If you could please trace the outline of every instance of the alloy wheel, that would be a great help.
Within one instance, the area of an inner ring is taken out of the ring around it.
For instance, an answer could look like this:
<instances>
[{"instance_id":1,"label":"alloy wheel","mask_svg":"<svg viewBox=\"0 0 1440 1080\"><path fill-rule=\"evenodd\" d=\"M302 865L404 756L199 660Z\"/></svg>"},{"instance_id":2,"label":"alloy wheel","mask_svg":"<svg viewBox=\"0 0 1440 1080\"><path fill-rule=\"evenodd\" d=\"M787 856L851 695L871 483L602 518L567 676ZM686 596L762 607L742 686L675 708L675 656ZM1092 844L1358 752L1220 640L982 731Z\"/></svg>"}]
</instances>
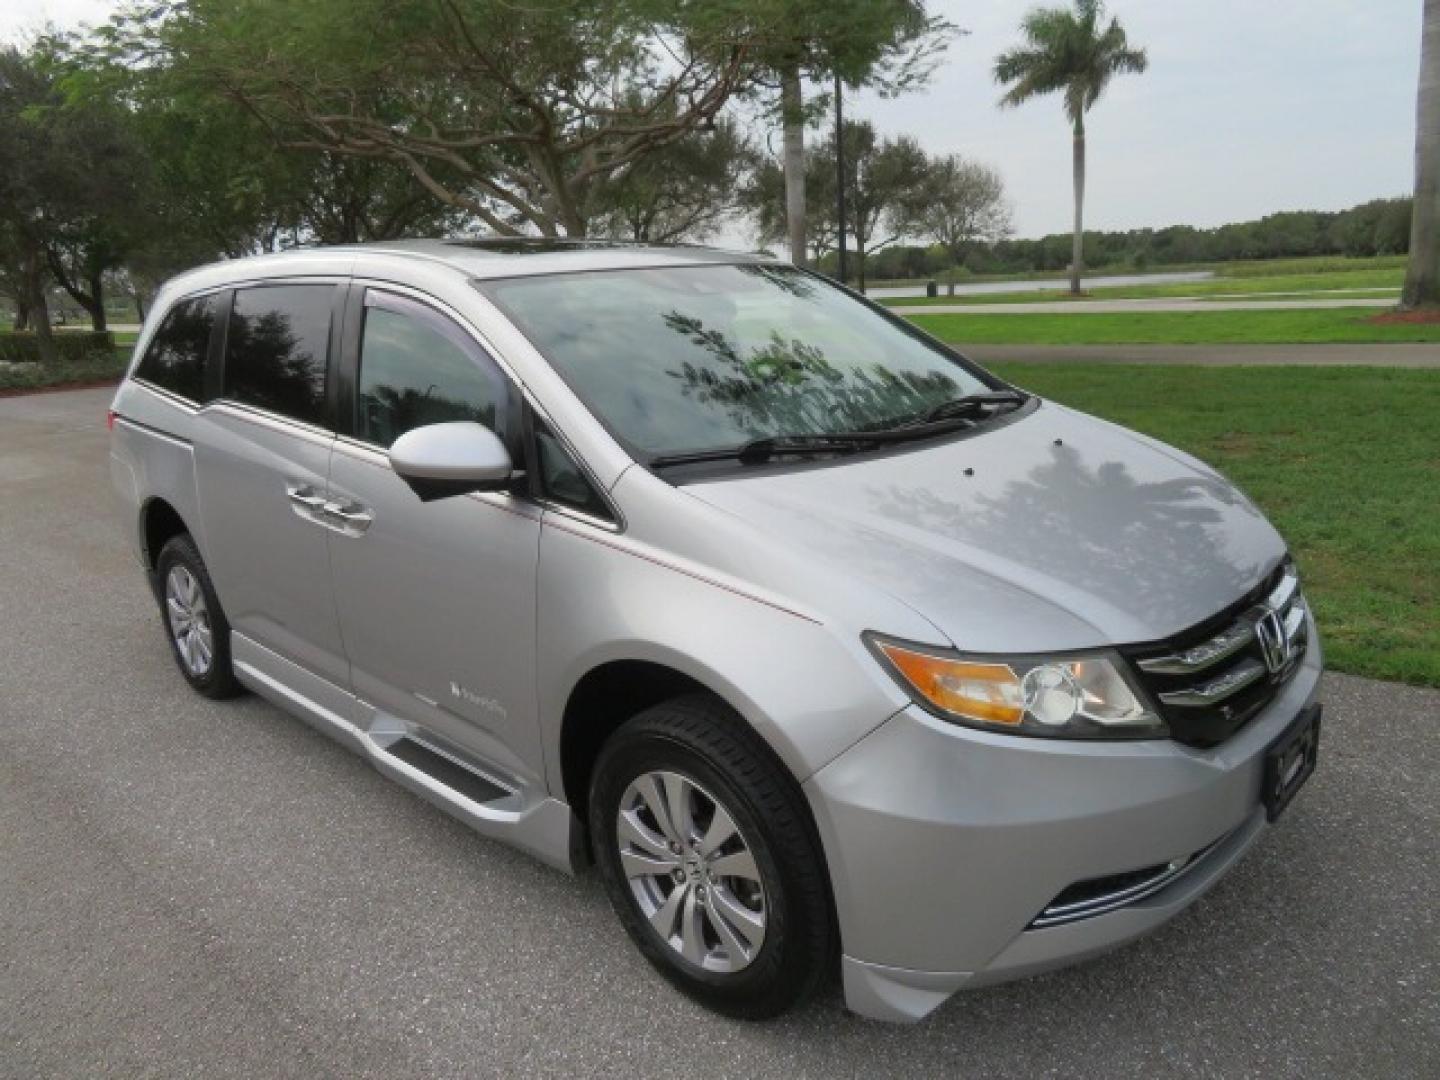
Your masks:
<instances>
[{"instance_id":1,"label":"alloy wheel","mask_svg":"<svg viewBox=\"0 0 1440 1080\"><path fill-rule=\"evenodd\" d=\"M195 678L207 675L213 661L214 645L211 621L203 590L193 573L182 564L171 567L166 579L166 615L173 641L185 667Z\"/></svg>"},{"instance_id":2,"label":"alloy wheel","mask_svg":"<svg viewBox=\"0 0 1440 1080\"><path fill-rule=\"evenodd\" d=\"M707 971L731 974L751 964L764 942L767 925L765 891L752 849L725 805L689 777L673 771L651 771L638 776L624 791L617 814L616 835L622 867L632 894L653 930L683 959Z\"/></svg>"}]
</instances>

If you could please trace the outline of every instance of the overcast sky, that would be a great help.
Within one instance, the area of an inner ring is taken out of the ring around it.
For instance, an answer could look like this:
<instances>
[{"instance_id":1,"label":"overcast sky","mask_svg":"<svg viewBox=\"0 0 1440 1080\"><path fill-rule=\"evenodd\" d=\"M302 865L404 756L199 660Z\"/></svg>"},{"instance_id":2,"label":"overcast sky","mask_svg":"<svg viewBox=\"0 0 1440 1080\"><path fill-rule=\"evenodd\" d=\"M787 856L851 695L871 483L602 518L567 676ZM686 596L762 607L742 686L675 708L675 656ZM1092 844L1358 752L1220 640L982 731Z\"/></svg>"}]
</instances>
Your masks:
<instances>
[{"instance_id":1,"label":"overcast sky","mask_svg":"<svg viewBox=\"0 0 1440 1080\"><path fill-rule=\"evenodd\" d=\"M1412 184L1414 103L1422 0L1112 0L1111 9L1151 59L1146 75L1119 77L1088 117L1087 226L1121 228L1184 223L1203 226L1248 219L1281 209L1338 209L1375 197L1408 193ZM931 153L957 152L995 165L1006 179L1018 236L1068 231L1070 214L1070 138L1059 99L1045 99L1001 112L989 72L996 54L1019 39L1016 26L1029 0L932 0L932 8L971 33L953 42L927 90L889 101L863 93L850 104L849 115L871 119L883 133L911 133ZM67 27L103 20L116 5L108 0L3 0L0 4L0 37L11 39L48 21Z\"/></svg>"}]
</instances>

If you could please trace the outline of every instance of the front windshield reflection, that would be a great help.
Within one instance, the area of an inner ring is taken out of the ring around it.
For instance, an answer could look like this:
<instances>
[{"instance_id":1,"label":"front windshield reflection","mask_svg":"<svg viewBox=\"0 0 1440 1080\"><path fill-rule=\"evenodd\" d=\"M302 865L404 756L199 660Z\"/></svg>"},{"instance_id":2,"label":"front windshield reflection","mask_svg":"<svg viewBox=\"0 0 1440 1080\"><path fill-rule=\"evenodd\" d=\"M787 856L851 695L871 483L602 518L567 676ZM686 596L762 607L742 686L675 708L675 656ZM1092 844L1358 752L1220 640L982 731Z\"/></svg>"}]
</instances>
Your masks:
<instances>
[{"instance_id":1,"label":"front windshield reflection","mask_svg":"<svg viewBox=\"0 0 1440 1080\"><path fill-rule=\"evenodd\" d=\"M822 280L780 265L743 264L559 274L485 282L479 285L507 313L613 432L640 451L657 454L733 446L767 436L829 434L885 427L952 398L989 389L990 383L945 352Z\"/></svg>"},{"instance_id":2,"label":"front windshield reflection","mask_svg":"<svg viewBox=\"0 0 1440 1080\"><path fill-rule=\"evenodd\" d=\"M785 339L773 330L767 342L753 345L743 354L735 342L722 332L709 329L699 320L673 310L664 317L667 325L710 354L704 365L687 359L680 368L665 373L680 382L683 393L705 409L724 408L733 428L749 437L776 434L819 434L883 427L900 418L913 415L957 395L958 383L948 372L895 371L882 365L845 369L835 367L824 349L796 338Z\"/></svg>"}]
</instances>

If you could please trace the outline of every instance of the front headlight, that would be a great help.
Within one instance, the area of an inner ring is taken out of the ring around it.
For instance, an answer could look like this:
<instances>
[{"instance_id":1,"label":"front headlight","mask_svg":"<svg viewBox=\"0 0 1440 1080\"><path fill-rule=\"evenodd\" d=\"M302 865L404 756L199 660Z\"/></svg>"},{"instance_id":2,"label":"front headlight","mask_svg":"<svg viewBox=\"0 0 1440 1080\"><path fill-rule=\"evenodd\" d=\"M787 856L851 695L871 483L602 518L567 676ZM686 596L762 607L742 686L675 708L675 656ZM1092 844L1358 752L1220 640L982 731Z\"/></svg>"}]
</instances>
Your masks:
<instances>
[{"instance_id":1,"label":"front headlight","mask_svg":"<svg viewBox=\"0 0 1440 1080\"><path fill-rule=\"evenodd\" d=\"M923 706L948 720L983 729L1062 738L1118 738L1159 737L1168 734L1162 720L1142 699L1114 658L1104 653L1047 657L969 657L947 650L903 643L869 633L866 641L899 682Z\"/></svg>"}]
</instances>

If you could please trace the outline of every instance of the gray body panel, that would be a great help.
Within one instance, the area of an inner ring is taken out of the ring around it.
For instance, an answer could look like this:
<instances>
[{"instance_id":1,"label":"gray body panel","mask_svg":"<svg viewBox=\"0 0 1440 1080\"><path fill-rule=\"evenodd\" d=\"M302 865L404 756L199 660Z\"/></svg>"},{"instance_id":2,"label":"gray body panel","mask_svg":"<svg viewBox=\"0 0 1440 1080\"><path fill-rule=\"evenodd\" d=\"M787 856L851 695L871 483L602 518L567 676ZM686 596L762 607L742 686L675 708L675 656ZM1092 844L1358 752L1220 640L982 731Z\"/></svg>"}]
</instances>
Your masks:
<instances>
[{"instance_id":1,"label":"gray body panel","mask_svg":"<svg viewBox=\"0 0 1440 1080\"><path fill-rule=\"evenodd\" d=\"M328 680L345 684L348 670L331 588L327 530L289 497L293 491L324 497L334 436L233 406L221 405L204 409L195 426L195 466L205 558L233 629Z\"/></svg>"},{"instance_id":2,"label":"gray body panel","mask_svg":"<svg viewBox=\"0 0 1440 1080\"><path fill-rule=\"evenodd\" d=\"M350 686L360 699L468 749L528 786L541 782L544 770L535 711L535 591L541 512L503 495L466 496L421 505L379 451L340 440L330 468L330 497L364 506L374 520L363 533L329 530L331 574L350 664Z\"/></svg>"},{"instance_id":3,"label":"gray body panel","mask_svg":"<svg viewBox=\"0 0 1440 1080\"><path fill-rule=\"evenodd\" d=\"M688 489L698 498L728 511L789 546L827 559L838 573L855 573L926 614L959 649L980 652L1034 652L1163 639L1204 620L1248 592L1285 554L1284 542L1250 502L1226 481L1119 428L1046 402L1029 416L974 437L824 468L693 485Z\"/></svg>"},{"instance_id":4,"label":"gray body panel","mask_svg":"<svg viewBox=\"0 0 1440 1080\"><path fill-rule=\"evenodd\" d=\"M222 401L197 408L130 376L116 394L111 476L142 559L145 507L163 498L193 533L234 627L235 666L242 682L369 758L379 769L488 835L511 841L559 868L573 867L579 823L568 805L561 765L566 710L576 685L608 662L642 661L682 672L724 699L774 750L809 799L835 891L850 1005L873 1016L915 1020L955 990L1089 955L1157 926L1198 896L1260 835L1258 771L1263 749L1313 695L1321 658L1314 632L1301 670L1264 713L1222 746L1201 752L1164 739L1109 744L1018 738L946 724L918 708L864 646L864 632L984 653L1085 649L1158 640L1205 620L1253 589L1284 555L1284 543L1251 504L1213 471L1160 443L1049 403L992 431L822 467L775 469L677 487L636 464L517 329L474 289L472 279L511 274L746 261L751 257L696 249L583 249L509 257L434 242L300 252L202 268L165 286L135 349L137 359L177 297L278 277L376 283L435 305L493 356L534 411L562 436L616 512L613 523L501 492L419 503L378 449ZM1140 904L1049 931L1026 930L1026 922L1067 883L1188 854L1224 837L1203 868ZM441 784L395 752L401 739L418 738L494 784L499 795L479 802ZM298 485L365 513L363 528L310 519L286 494Z\"/></svg>"},{"instance_id":5,"label":"gray body panel","mask_svg":"<svg viewBox=\"0 0 1440 1080\"><path fill-rule=\"evenodd\" d=\"M1313 636L1300 670L1266 711L1228 741L1209 751L1161 740L1109 744L1016 738L955 729L912 705L811 778L805 788L825 842L849 966L894 968L887 981L916 990L942 975L952 990L1042 970L1132 939L1174 915L1176 899L1194 900L1219 874L1189 875L1148 902L1052 929L1026 930L1030 921L1070 883L1188 857L1245 827L1259 812L1263 752L1315 694L1321 671L1319 640ZM1232 862L1255 837L1248 833L1217 861ZM912 1016L896 1012L894 1019L915 1019L943 1000L943 995Z\"/></svg>"}]
</instances>

